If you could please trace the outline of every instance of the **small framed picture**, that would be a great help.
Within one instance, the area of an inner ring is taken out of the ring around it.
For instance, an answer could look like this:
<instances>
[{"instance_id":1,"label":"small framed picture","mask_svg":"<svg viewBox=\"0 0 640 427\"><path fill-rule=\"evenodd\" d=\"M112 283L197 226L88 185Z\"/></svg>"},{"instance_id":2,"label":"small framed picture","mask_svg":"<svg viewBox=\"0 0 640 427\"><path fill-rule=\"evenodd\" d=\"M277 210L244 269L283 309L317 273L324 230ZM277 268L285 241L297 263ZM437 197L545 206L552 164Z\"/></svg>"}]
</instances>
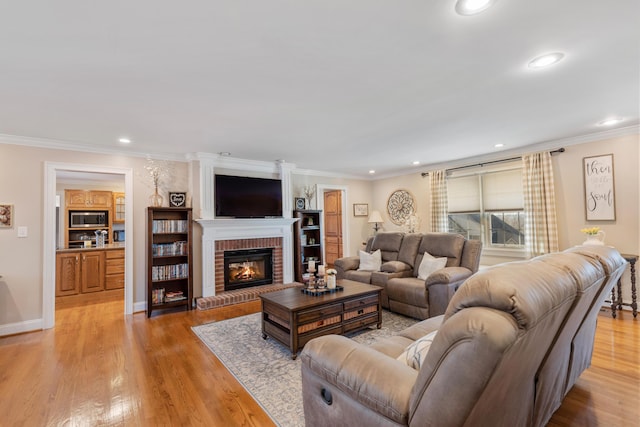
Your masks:
<instances>
[{"instance_id":1,"label":"small framed picture","mask_svg":"<svg viewBox=\"0 0 640 427\"><path fill-rule=\"evenodd\" d=\"M9 204L0 204L0 228L12 228L13 224L13 205Z\"/></svg>"},{"instance_id":2,"label":"small framed picture","mask_svg":"<svg viewBox=\"0 0 640 427\"><path fill-rule=\"evenodd\" d=\"M363 216L368 216L368 204L360 203L354 203L353 206L354 216L358 217Z\"/></svg>"},{"instance_id":3,"label":"small framed picture","mask_svg":"<svg viewBox=\"0 0 640 427\"><path fill-rule=\"evenodd\" d=\"M187 193L185 192L169 192L169 206L172 207L186 207Z\"/></svg>"},{"instance_id":4,"label":"small framed picture","mask_svg":"<svg viewBox=\"0 0 640 427\"><path fill-rule=\"evenodd\" d=\"M305 208L305 199L300 197L296 197L295 200L295 209L298 210L304 210Z\"/></svg>"}]
</instances>

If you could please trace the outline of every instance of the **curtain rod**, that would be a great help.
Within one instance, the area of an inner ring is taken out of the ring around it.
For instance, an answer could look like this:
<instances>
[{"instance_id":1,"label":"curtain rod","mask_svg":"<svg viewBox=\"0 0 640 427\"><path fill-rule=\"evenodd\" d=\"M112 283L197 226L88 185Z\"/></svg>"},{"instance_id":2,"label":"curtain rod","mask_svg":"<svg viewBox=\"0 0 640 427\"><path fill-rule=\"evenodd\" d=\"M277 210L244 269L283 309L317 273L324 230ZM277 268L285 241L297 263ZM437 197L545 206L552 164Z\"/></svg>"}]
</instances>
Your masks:
<instances>
[{"instance_id":1,"label":"curtain rod","mask_svg":"<svg viewBox=\"0 0 640 427\"><path fill-rule=\"evenodd\" d=\"M517 157L515 157L498 160L490 161L464 166L446 169L446 173L447 172L464 169L474 167L480 166L481 167L486 165L505 162L510 161L518 160L522 159L522 155ZM552 155L556 153L563 153L565 150L565 148L559 148L559 149L548 152ZM425 177L429 175L429 172L423 172L420 176Z\"/></svg>"}]
</instances>

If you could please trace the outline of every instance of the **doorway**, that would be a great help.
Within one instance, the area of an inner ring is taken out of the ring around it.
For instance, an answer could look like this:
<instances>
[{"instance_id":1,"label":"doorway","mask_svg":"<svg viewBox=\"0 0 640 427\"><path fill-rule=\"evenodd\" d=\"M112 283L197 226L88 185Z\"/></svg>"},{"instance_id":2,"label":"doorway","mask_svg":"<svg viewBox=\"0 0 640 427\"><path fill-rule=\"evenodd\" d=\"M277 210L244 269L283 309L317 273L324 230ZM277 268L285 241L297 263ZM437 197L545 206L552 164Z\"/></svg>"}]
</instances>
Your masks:
<instances>
[{"instance_id":1,"label":"doorway","mask_svg":"<svg viewBox=\"0 0 640 427\"><path fill-rule=\"evenodd\" d=\"M58 243L56 239L56 185L58 175L66 173L110 174L124 180L125 198L125 234L127 238L125 242L125 275L124 298L124 314L131 314L133 309L133 234L131 229L133 222L132 206L133 182L133 169L86 165L45 162L44 187L43 238L44 242L43 255L43 329L51 328L55 326L56 249Z\"/></svg>"},{"instance_id":2,"label":"doorway","mask_svg":"<svg viewBox=\"0 0 640 427\"><path fill-rule=\"evenodd\" d=\"M347 247L349 240L349 231L346 222L347 217L343 214L346 210L347 188L343 186L338 186L317 184L317 193L318 209L323 211L322 219L324 234L324 256L323 258L328 266L333 266L333 262L348 252Z\"/></svg>"},{"instance_id":3,"label":"doorway","mask_svg":"<svg viewBox=\"0 0 640 427\"><path fill-rule=\"evenodd\" d=\"M324 199L324 232L325 264L330 267L333 267L335 260L342 257L342 216L341 191L337 190L328 190L323 193Z\"/></svg>"}]
</instances>

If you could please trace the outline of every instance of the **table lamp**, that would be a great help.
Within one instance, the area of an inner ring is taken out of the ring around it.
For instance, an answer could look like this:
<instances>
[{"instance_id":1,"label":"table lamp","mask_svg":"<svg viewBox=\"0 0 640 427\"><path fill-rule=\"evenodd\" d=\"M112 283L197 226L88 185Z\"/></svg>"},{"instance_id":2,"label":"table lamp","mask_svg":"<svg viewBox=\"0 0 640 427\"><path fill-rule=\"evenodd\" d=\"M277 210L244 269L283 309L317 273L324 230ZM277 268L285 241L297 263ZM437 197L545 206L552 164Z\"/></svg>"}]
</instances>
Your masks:
<instances>
[{"instance_id":1,"label":"table lamp","mask_svg":"<svg viewBox=\"0 0 640 427\"><path fill-rule=\"evenodd\" d=\"M374 209L368 219L368 223L370 223L374 224L374 229L376 233L381 228L380 224L384 222L379 211L375 210Z\"/></svg>"}]
</instances>

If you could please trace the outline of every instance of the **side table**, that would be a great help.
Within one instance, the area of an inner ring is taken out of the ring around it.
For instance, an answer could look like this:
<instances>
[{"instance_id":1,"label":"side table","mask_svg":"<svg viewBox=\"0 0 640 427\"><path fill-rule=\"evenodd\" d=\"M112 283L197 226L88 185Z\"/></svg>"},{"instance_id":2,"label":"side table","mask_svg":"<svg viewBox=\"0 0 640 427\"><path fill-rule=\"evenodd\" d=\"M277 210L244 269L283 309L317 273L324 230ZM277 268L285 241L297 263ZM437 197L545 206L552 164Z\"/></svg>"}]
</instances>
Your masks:
<instances>
[{"instance_id":1,"label":"side table","mask_svg":"<svg viewBox=\"0 0 640 427\"><path fill-rule=\"evenodd\" d=\"M631 254L621 254L624 259L629 262L630 266L631 295L632 299L631 304L625 303L622 302L622 288L621 277L617 283L617 298L616 295L616 287L612 287L611 304L611 309L612 317L616 319L616 310L621 310L623 305L630 306L632 310L633 317L636 318L637 314L637 303L636 280L636 274L635 265L639 255Z\"/></svg>"}]
</instances>

